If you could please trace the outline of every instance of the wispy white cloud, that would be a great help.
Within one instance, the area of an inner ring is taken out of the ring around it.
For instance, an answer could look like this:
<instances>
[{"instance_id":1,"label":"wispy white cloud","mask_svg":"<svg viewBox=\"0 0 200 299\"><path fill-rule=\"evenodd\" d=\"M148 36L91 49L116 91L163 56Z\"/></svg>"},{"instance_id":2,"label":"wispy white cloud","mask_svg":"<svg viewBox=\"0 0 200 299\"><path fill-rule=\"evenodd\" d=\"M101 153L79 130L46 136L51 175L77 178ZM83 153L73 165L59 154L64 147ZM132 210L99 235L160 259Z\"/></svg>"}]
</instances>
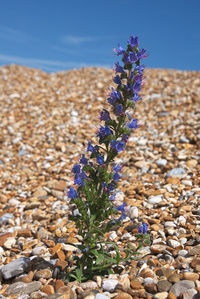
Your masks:
<instances>
[{"instance_id":1,"label":"wispy white cloud","mask_svg":"<svg viewBox=\"0 0 200 299\"><path fill-rule=\"evenodd\" d=\"M61 70L73 69L75 68L88 67L92 66L110 68L110 66L108 65L93 64L89 64L84 62L68 61L63 61L51 60L32 58L25 58L17 56L11 56L5 55L0 53L0 64L15 64L24 65L29 67L42 69L42 70L50 72L55 72Z\"/></svg>"},{"instance_id":2,"label":"wispy white cloud","mask_svg":"<svg viewBox=\"0 0 200 299\"><path fill-rule=\"evenodd\" d=\"M94 36L81 36L67 35L63 35L65 36L61 37L61 41L67 44L74 45L79 45L85 43L92 42L98 40L99 40L99 38Z\"/></svg>"},{"instance_id":3,"label":"wispy white cloud","mask_svg":"<svg viewBox=\"0 0 200 299\"><path fill-rule=\"evenodd\" d=\"M4 39L16 42L26 42L36 40L35 38L30 35L15 29L5 26L0 25L0 39Z\"/></svg>"}]
</instances>

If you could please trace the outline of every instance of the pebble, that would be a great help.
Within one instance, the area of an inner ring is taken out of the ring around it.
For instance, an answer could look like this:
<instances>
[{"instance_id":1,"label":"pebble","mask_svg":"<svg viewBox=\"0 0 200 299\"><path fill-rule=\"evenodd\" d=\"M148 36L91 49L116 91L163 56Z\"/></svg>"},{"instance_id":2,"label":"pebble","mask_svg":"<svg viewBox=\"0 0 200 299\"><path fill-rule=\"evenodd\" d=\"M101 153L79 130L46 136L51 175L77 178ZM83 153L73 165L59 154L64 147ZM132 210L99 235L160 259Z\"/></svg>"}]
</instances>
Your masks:
<instances>
[{"instance_id":1,"label":"pebble","mask_svg":"<svg viewBox=\"0 0 200 299\"><path fill-rule=\"evenodd\" d=\"M193 281L186 280L182 280L182 281L177 282L170 288L170 292L177 296L177 297L181 295L180 294L186 290L190 289L194 289L195 287L195 285Z\"/></svg>"},{"instance_id":2,"label":"pebble","mask_svg":"<svg viewBox=\"0 0 200 299\"><path fill-rule=\"evenodd\" d=\"M26 283L22 282L18 282L14 283L7 288L6 291L7 295L16 294L31 294L31 293L36 291L40 289L42 285L41 282L37 281L33 281L35 282Z\"/></svg>"},{"instance_id":3,"label":"pebble","mask_svg":"<svg viewBox=\"0 0 200 299\"><path fill-rule=\"evenodd\" d=\"M171 170L167 173L166 177L168 177L166 178L177 176L181 176L185 174L185 170L182 168L175 168Z\"/></svg>"},{"instance_id":4,"label":"pebble","mask_svg":"<svg viewBox=\"0 0 200 299\"><path fill-rule=\"evenodd\" d=\"M118 283L119 283L118 280L110 279L105 280L103 282L102 287L104 291L113 292L115 289Z\"/></svg>"},{"instance_id":5,"label":"pebble","mask_svg":"<svg viewBox=\"0 0 200 299\"><path fill-rule=\"evenodd\" d=\"M20 257L20 258L13 261L5 265L1 268L0 267L0 272L5 280L12 278L20 274L24 273L24 272L28 266L30 259L25 257Z\"/></svg>"}]
</instances>

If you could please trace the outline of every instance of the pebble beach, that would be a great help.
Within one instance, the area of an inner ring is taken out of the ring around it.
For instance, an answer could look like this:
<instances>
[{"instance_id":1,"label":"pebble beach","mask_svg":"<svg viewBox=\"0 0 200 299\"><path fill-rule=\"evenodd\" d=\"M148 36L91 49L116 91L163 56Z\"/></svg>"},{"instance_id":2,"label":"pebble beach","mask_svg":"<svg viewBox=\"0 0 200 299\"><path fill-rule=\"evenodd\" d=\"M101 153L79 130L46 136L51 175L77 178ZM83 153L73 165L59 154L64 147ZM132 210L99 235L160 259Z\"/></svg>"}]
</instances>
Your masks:
<instances>
[{"instance_id":1,"label":"pebble beach","mask_svg":"<svg viewBox=\"0 0 200 299\"><path fill-rule=\"evenodd\" d=\"M111 231L105 235L105 241L115 241L123 257L127 243L134 243L138 225L147 222L151 244L142 248L138 259L121 266L120 272L103 277L97 276L93 280L80 283L76 281L67 283L64 278L64 269L70 266L70 259L77 254L75 245L81 241L73 222L68 219L73 210L65 191L73 184L72 167L86 151L88 140L97 143L96 133L100 123L99 116L101 109L110 107L106 101L108 91L113 85L113 70L93 67L48 74L40 70L17 65L0 66L0 299L9 298L27 299L31 298L86 299L137 299L142 298L151 299L200 299L200 71L182 71L167 69L146 69L144 73L144 84L141 95L143 100L137 103L134 116L138 118L140 126L130 137L125 151L119 154L117 162L122 166L122 177L119 183L115 203L116 207L126 201L126 216L121 227Z\"/></svg>"}]
</instances>

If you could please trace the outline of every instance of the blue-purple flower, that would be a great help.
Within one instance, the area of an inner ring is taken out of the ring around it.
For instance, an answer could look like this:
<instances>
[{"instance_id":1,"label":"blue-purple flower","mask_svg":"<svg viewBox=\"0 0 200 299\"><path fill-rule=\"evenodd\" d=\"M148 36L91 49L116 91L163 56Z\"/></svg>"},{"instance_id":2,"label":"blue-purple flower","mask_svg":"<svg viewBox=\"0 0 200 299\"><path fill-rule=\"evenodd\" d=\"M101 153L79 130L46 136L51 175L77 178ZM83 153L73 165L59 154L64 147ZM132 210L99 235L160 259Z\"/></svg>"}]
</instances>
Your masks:
<instances>
[{"instance_id":1,"label":"blue-purple flower","mask_svg":"<svg viewBox=\"0 0 200 299\"><path fill-rule=\"evenodd\" d=\"M119 90L115 91L113 87L112 89L112 93L111 91L110 96L107 100L109 104L114 105L116 101L122 100L121 99L121 94Z\"/></svg>"},{"instance_id":2,"label":"blue-purple flower","mask_svg":"<svg viewBox=\"0 0 200 299\"><path fill-rule=\"evenodd\" d=\"M110 116L109 112L105 109L102 109L104 110L100 112L100 120L103 121L109 121L111 119Z\"/></svg>"},{"instance_id":3,"label":"blue-purple flower","mask_svg":"<svg viewBox=\"0 0 200 299\"><path fill-rule=\"evenodd\" d=\"M77 193L74 187L70 187L70 189L67 195L69 196L67 197L73 199L77 198Z\"/></svg>"},{"instance_id":4,"label":"blue-purple flower","mask_svg":"<svg viewBox=\"0 0 200 299\"><path fill-rule=\"evenodd\" d=\"M75 173L80 173L81 166L79 164L75 164L72 169L72 172Z\"/></svg>"},{"instance_id":5,"label":"blue-purple flower","mask_svg":"<svg viewBox=\"0 0 200 299\"><path fill-rule=\"evenodd\" d=\"M136 47L138 47L138 37L137 36L135 37L132 35L131 35L128 40L128 44L133 48Z\"/></svg>"},{"instance_id":6,"label":"blue-purple flower","mask_svg":"<svg viewBox=\"0 0 200 299\"><path fill-rule=\"evenodd\" d=\"M119 104L114 107L115 113L117 116L123 113L123 106L120 104Z\"/></svg>"},{"instance_id":7,"label":"blue-purple flower","mask_svg":"<svg viewBox=\"0 0 200 299\"><path fill-rule=\"evenodd\" d=\"M146 234L146 233L148 229L148 224L144 223L138 228L138 233L145 234Z\"/></svg>"},{"instance_id":8,"label":"blue-purple flower","mask_svg":"<svg viewBox=\"0 0 200 299\"><path fill-rule=\"evenodd\" d=\"M119 85L121 85L121 80L119 75L117 75L113 78L113 82Z\"/></svg>"},{"instance_id":9,"label":"blue-purple flower","mask_svg":"<svg viewBox=\"0 0 200 299\"><path fill-rule=\"evenodd\" d=\"M87 151L94 153L95 151L97 153L99 150L99 146L98 145L92 146L92 144L90 140L88 143Z\"/></svg>"},{"instance_id":10,"label":"blue-purple flower","mask_svg":"<svg viewBox=\"0 0 200 299\"><path fill-rule=\"evenodd\" d=\"M87 165L88 161L88 160L83 153L81 160L80 158L80 163L84 165Z\"/></svg>"},{"instance_id":11,"label":"blue-purple flower","mask_svg":"<svg viewBox=\"0 0 200 299\"><path fill-rule=\"evenodd\" d=\"M118 49L114 48L113 50L117 55L117 56L121 55L125 53L125 49L123 49L120 45L119 43L118 45Z\"/></svg>"},{"instance_id":12,"label":"blue-purple flower","mask_svg":"<svg viewBox=\"0 0 200 299\"><path fill-rule=\"evenodd\" d=\"M96 160L98 164L103 165L104 163L104 158L102 156L98 155L97 156Z\"/></svg>"},{"instance_id":13,"label":"blue-purple flower","mask_svg":"<svg viewBox=\"0 0 200 299\"><path fill-rule=\"evenodd\" d=\"M106 125L105 127L101 126L100 127L99 131L97 135L98 136L101 138L103 138L112 134L112 132L109 127L109 126Z\"/></svg>"},{"instance_id":14,"label":"blue-purple flower","mask_svg":"<svg viewBox=\"0 0 200 299\"><path fill-rule=\"evenodd\" d=\"M123 67L121 66L120 66L119 62L118 62L114 64L115 66L114 70L115 70L116 73L125 73L125 71Z\"/></svg>"},{"instance_id":15,"label":"blue-purple flower","mask_svg":"<svg viewBox=\"0 0 200 299\"><path fill-rule=\"evenodd\" d=\"M125 149L125 142L121 141L112 140L111 143L111 145L112 149L117 151L118 152L124 151Z\"/></svg>"},{"instance_id":16,"label":"blue-purple flower","mask_svg":"<svg viewBox=\"0 0 200 299\"><path fill-rule=\"evenodd\" d=\"M138 119L133 119L132 122L131 121L128 125L128 128L133 129L135 129L139 127L138 124Z\"/></svg>"}]
</instances>

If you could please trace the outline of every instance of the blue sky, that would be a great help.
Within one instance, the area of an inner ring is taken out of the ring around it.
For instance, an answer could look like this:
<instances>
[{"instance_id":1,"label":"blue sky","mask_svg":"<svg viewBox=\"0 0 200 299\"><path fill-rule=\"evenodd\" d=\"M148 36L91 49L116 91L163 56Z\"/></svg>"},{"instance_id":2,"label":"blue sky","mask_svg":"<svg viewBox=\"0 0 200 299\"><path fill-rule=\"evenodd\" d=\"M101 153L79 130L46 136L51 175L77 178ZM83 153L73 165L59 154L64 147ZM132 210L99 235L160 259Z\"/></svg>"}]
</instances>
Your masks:
<instances>
[{"instance_id":1,"label":"blue sky","mask_svg":"<svg viewBox=\"0 0 200 299\"><path fill-rule=\"evenodd\" d=\"M182 70L200 70L200 0L99 0L7 0L1 1L0 18L0 66L13 63L41 69L48 72L91 66L97 66L111 68L118 57L114 56L112 49L119 43L124 47L128 38L131 34L139 36L141 48L147 49L149 56L145 61L145 66L153 68L168 68Z\"/></svg>"}]
</instances>

